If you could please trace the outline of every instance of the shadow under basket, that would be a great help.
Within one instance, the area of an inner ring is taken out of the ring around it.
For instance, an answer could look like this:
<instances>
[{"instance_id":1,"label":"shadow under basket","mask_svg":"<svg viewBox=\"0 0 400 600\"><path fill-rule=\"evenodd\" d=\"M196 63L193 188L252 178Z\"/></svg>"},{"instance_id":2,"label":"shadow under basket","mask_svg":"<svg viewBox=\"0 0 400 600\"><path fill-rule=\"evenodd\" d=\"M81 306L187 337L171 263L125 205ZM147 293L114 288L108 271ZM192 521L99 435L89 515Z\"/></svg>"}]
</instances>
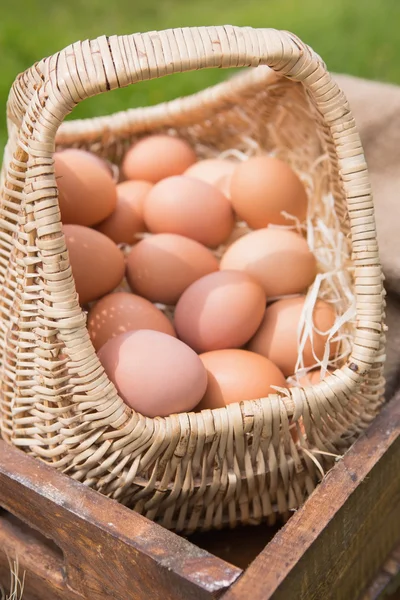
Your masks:
<instances>
[{"instance_id":1,"label":"shadow under basket","mask_svg":"<svg viewBox=\"0 0 400 600\"><path fill-rule=\"evenodd\" d=\"M275 520L277 513L287 516L304 502L324 473L370 423L383 401L384 319L383 279L379 260L371 192L362 147L348 103L319 57L292 34L275 30L225 26L173 30L79 42L38 63L17 78L10 92L7 112L9 137L2 170L0 218L0 420L3 439L123 504L172 529L185 532ZM310 206L306 234L320 266L319 286L308 292L336 304L342 352L321 384L308 387L295 386L264 398L230 405L226 408L153 419L137 414L124 404L102 369L87 333L85 313L79 305L61 224L54 170L53 151L68 147L85 148L118 164L129 145L140 137L159 132L180 136L192 145L200 158L233 155L274 154L291 164L306 185ZM167 74L203 68L245 66L253 68L217 86L190 97L148 108L129 110L109 117L61 123L78 102L96 94Z\"/></svg>"}]
</instances>

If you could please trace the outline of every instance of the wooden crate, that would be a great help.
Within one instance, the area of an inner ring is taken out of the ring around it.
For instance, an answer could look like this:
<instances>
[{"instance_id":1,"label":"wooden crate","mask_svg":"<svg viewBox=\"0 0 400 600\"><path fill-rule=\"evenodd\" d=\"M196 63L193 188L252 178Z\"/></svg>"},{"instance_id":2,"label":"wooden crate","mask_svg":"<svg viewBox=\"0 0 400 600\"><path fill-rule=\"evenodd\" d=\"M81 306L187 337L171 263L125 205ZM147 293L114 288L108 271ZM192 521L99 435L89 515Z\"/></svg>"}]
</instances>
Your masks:
<instances>
[{"instance_id":1,"label":"wooden crate","mask_svg":"<svg viewBox=\"0 0 400 600\"><path fill-rule=\"evenodd\" d=\"M20 574L26 573L24 600L130 600L195 600L217 598L228 600L330 600L371 600L381 597L382 590L394 588L400 565L400 499L400 395L386 405L367 432L333 468L306 503L282 528L274 532L266 526L199 534L188 540L168 531L16 450L0 441L0 504L4 509L0 517L0 582L6 588L9 580L8 558L18 557Z\"/></svg>"}]
</instances>

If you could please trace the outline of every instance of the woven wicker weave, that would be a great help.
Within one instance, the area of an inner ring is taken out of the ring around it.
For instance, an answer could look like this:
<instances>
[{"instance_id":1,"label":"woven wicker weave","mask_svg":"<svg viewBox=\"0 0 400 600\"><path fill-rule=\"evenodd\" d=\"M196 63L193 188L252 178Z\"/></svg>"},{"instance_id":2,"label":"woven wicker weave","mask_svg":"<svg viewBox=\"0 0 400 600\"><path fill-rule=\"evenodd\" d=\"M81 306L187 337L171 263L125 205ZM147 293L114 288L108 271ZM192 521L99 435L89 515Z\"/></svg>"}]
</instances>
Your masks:
<instances>
[{"instance_id":1,"label":"woven wicker weave","mask_svg":"<svg viewBox=\"0 0 400 600\"><path fill-rule=\"evenodd\" d=\"M291 33L227 26L173 30L79 42L40 62L18 77L9 96L7 117L9 132L2 173L0 219L0 316L1 432L5 440L170 528L186 531L274 519L276 511L285 514L301 505L324 471L332 465L332 455L341 454L374 417L382 400L382 381L384 296L370 188L362 149L350 108L319 57ZM327 157L320 165L345 233L351 235L357 317L350 356L344 366L315 387L291 389L288 396L278 394L216 410L151 419L132 412L122 401L104 373L91 344L77 297L61 228L52 154L56 147L83 147L118 162L127 146L140 136L163 130L189 140L200 157L214 156L231 147L245 152L253 145L268 150L279 145L281 155L307 171L323 152ZM154 107L128 111L110 117L63 123L65 116L84 98L112 89L167 74L209 67L255 67L268 64L196 95ZM295 445L288 426L301 417L306 434Z\"/></svg>"}]
</instances>

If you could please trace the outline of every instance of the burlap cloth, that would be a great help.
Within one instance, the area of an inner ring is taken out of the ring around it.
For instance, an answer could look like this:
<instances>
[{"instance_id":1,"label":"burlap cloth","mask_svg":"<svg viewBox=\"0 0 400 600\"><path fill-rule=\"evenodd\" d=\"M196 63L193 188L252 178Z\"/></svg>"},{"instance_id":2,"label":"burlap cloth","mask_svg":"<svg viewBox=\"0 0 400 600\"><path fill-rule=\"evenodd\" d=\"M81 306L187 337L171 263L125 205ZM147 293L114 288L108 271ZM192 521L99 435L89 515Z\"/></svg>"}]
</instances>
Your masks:
<instances>
[{"instance_id":1,"label":"burlap cloth","mask_svg":"<svg viewBox=\"0 0 400 600\"><path fill-rule=\"evenodd\" d=\"M347 96L360 133L368 165L374 197L381 260L386 278L385 285L388 293L386 322L388 326L386 374L387 380L387 397L391 396L400 385L400 87L392 85L368 81L345 75L337 75L336 80Z\"/></svg>"}]
</instances>

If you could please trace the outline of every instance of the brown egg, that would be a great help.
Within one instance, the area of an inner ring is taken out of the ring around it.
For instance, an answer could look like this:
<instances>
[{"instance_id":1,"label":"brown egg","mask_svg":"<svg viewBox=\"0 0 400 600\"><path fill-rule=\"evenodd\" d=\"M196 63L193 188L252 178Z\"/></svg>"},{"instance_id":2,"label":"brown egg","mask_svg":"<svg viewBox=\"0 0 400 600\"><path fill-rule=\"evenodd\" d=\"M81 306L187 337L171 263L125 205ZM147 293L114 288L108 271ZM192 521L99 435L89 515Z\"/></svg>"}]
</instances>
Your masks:
<instances>
[{"instance_id":1,"label":"brown egg","mask_svg":"<svg viewBox=\"0 0 400 600\"><path fill-rule=\"evenodd\" d=\"M224 176L231 175L235 169L237 163L223 159L207 159L205 160L201 160L195 163L185 171L184 175L187 176L204 181L212 185L216 185L219 180Z\"/></svg>"},{"instance_id":2,"label":"brown egg","mask_svg":"<svg viewBox=\"0 0 400 600\"><path fill-rule=\"evenodd\" d=\"M304 291L314 281L317 270L316 260L309 248L305 239L299 234L289 230L267 228L254 231L242 237L231 245L221 259L220 268L225 269L245 271L255 277L263 287L268 297L272 297L300 293Z\"/></svg>"},{"instance_id":3,"label":"brown egg","mask_svg":"<svg viewBox=\"0 0 400 600\"><path fill-rule=\"evenodd\" d=\"M135 214L138 224L138 231L146 231L146 226L145 226L143 213L144 207L144 201L146 196L154 185L146 181L138 180L136 181L125 181L117 185L117 191L118 197L123 199L129 202Z\"/></svg>"},{"instance_id":4,"label":"brown egg","mask_svg":"<svg viewBox=\"0 0 400 600\"><path fill-rule=\"evenodd\" d=\"M230 189L232 175L225 175L214 184L229 200L231 196Z\"/></svg>"},{"instance_id":5,"label":"brown egg","mask_svg":"<svg viewBox=\"0 0 400 600\"><path fill-rule=\"evenodd\" d=\"M267 308L262 322L257 332L248 345L249 350L267 357L279 367L286 377L294 373L298 355L298 329L305 301L305 297L278 300ZM328 332L335 323L335 312L332 306L319 299L314 309L313 320L315 328L322 333L314 331L313 338L314 352L318 360L323 359L326 341L328 336L323 332ZM313 353L310 340L307 340L303 353L304 367L310 367L316 363ZM330 356L334 355L337 347L336 343L330 343Z\"/></svg>"},{"instance_id":6,"label":"brown egg","mask_svg":"<svg viewBox=\"0 0 400 600\"><path fill-rule=\"evenodd\" d=\"M128 181L117 185L117 203L114 212L97 226L97 230L105 234L116 243L135 244L138 240L138 234L147 230L143 218L143 210L144 198L153 185L148 182L142 181Z\"/></svg>"},{"instance_id":7,"label":"brown egg","mask_svg":"<svg viewBox=\"0 0 400 600\"><path fill-rule=\"evenodd\" d=\"M127 260L127 279L132 290L151 301L164 303L169 305L176 303L182 294L191 284L205 275L218 270L219 266L217 260L209 250L194 240L175 234L157 234L143 239L131 250Z\"/></svg>"},{"instance_id":8,"label":"brown egg","mask_svg":"<svg viewBox=\"0 0 400 600\"><path fill-rule=\"evenodd\" d=\"M121 398L134 410L148 417L165 416L176 413L190 411L196 406L204 394L207 386L207 376L205 368L196 353L183 343L169 335L155 331L141 330L122 334L109 340L97 354L109 378L115 385Z\"/></svg>"},{"instance_id":9,"label":"brown egg","mask_svg":"<svg viewBox=\"0 0 400 600\"><path fill-rule=\"evenodd\" d=\"M64 225L63 228L73 276L80 303L86 304L97 299L111 291L119 285L124 276L125 266L124 256L115 244L107 237L101 233L89 228L77 225Z\"/></svg>"},{"instance_id":10,"label":"brown egg","mask_svg":"<svg viewBox=\"0 0 400 600\"><path fill-rule=\"evenodd\" d=\"M118 198L116 208L112 214L98 225L96 229L111 239L117 244L123 243L132 244L136 241L135 236L137 232L137 222L133 211L129 203L122 198Z\"/></svg>"},{"instance_id":11,"label":"brown egg","mask_svg":"<svg viewBox=\"0 0 400 600\"><path fill-rule=\"evenodd\" d=\"M301 221L305 220L307 212L307 195L303 184L288 164L276 158L265 156L257 156L240 163L233 173L231 181L231 200L235 211L240 218L247 222L252 229L259 229L265 227L269 224L292 225L294 220L289 220L283 215L282 211L294 216Z\"/></svg>"},{"instance_id":12,"label":"brown egg","mask_svg":"<svg viewBox=\"0 0 400 600\"><path fill-rule=\"evenodd\" d=\"M194 283L183 293L176 307L174 321L178 337L198 352L239 347L246 343L256 331L262 320L266 302L265 293L259 284L248 274L237 271L219 271L205 276Z\"/></svg>"},{"instance_id":13,"label":"brown egg","mask_svg":"<svg viewBox=\"0 0 400 600\"><path fill-rule=\"evenodd\" d=\"M234 225L234 218L229 200L216 188L202 181L187 177L168 177L155 185L146 197L144 207L144 216L147 227L152 233L174 233L188 237L210 247L216 247L222 243L229 237Z\"/></svg>"},{"instance_id":14,"label":"brown egg","mask_svg":"<svg viewBox=\"0 0 400 600\"><path fill-rule=\"evenodd\" d=\"M168 334L176 337L174 329L168 318L148 300L134 294L123 292L118 292L107 295L94 304L90 310L88 316L87 328L94 347L97 350L103 346L109 339L125 332L142 329L153 330Z\"/></svg>"},{"instance_id":15,"label":"brown egg","mask_svg":"<svg viewBox=\"0 0 400 600\"><path fill-rule=\"evenodd\" d=\"M108 217L115 209L117 201L116 185L110 172L105 169L98 158L82 150L68 149L54 154L55 175L59 196L59 203L61 214L61 219L64 224L73 224L89 226L94 226Z\"/></svg>"},{"instance_id":16,"label":"brown egg","mask_svg":"<svg viewBox=\"0 0 400 600\"><path fill-rule=\"evenodd\" d=\"M199 355L207 371L208 381L206 393L198 406L197 410L208 408L219 408L232 403L261 398L276 392L271 386L287 387L286 381L281 371L267 358L245 350L235 349L227 349L209 352Z\"/></svg>"},{"instance_id":17,"label":"brown egg","mask_svg":"<svg viewBox=\"0 0 400 600\"><path fill-rule=\"evenodd\" d=\"M187 142L181 139L165 135L153 135L142 139L133 145L126 154L122 164L122 169L123 173L127 179L137 179L149 181L154 183L168 177L181 174L191 165L197 161L195 152Z\"/></svg>"},{"instance_id":18,"label":"brown egg","mask_svg":"<svg viewBox=\"0 0 400 600\"><path fill-rule=\"evenodd\" d=\"M91 157L94 162L95 162L102 168L107 172L114 178L113 167L111 163L105 159L91 152L86 152L88 158Z\"/></svg>"}]
</instances>

